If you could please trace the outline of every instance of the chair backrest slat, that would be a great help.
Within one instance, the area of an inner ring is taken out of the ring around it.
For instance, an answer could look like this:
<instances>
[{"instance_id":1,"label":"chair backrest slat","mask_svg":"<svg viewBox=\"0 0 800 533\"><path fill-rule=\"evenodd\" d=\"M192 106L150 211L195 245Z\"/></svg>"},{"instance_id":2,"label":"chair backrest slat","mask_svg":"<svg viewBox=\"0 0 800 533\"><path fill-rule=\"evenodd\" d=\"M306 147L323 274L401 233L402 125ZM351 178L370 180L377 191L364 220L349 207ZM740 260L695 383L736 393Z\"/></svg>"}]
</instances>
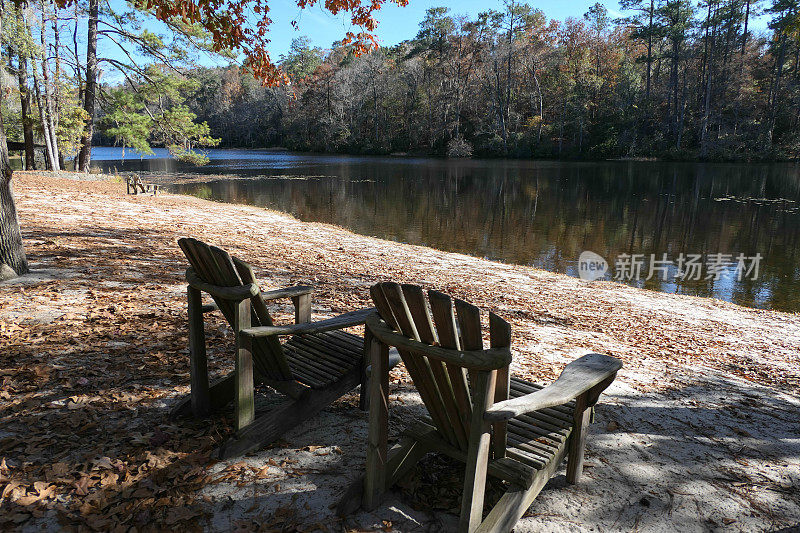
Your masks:
<instances>
[{"instance_id":1,"label":"chair backrest slat","mask_svg":"<svg viewBox=\"0 0 800 533\"><path fill-rule=\"evenodd\" d=\"M253 311L260 325L269 326L273 326L274 324L264 301L260 298L256 299L253 299ZM233 257L232 258L234 265L243 283L247 284L252 283L257 283L251 267L249 264L237 258Z\"/></svg>"},{"instance_id":2,"label":"chair backrest slat","mask_svg":"<svg viewBox=\"0 0 800 533\"><path fill-rule=\"evenodd\" d=\"M206 244L195 239L185 238L178 241L187 258L199 277L210 284L222 286L223 284L217 271L216 260L213 259L213 255ZM230 302L211 296L228 322L232 324L234 320L234 310L233 306Z\"/></svg>"},{"instance_id":3,"label":"chair backrest slat","mask_svg":"<svg viewBox=\"0 0 800 533\"><path fill-rule=\"evenodd\" d=\"M232 287L256 282L251 267L244 262L232 257L222 249L191 238L181 238L178 242L187 259L197 275L208 284L223 287ZM254 338L253 345L253 364L255 372L265 378L277 381L293 380L292 374L280 343L276 337ZM273 325L269 312L260 293L251 298L251 326L269 326ZM235 310L236 303L212 296L220 310L230 325L234 328Z\"/></svg>"},{"instance_id":4,"label":"chair backrest slat","mask_svg":"<svg viewBox=\"0 0 800 533\"><path fill-rule=\"evenodd\" d=\"M457 313L459 326L462 350L479 350L483 348L482 336L480 318L480 311L477 307L459 299L454 300Z\"/></svg>"},{"instance_id":5,"label":"chair backrest slat","mask_svg":"<svg viewBox=\"0 0 800 533\"><path fill-rule=\"evenodd\" d=\"M495 348L508 347L511 343L511 328L508 322L507 322L491 311L489 315L490 333L490 347Z\"/></svg>"},{"instance_id":6,"label":"chair backrest slat","mask_svg":"<svg viewBox=\"0 0 800 533\"><path fill-rule=\"evenodd\" d=\"M431 316L428 310L424 293L420 287L408 284L403 284L402 287L403 294L417 331L420 341L433 345L438 342Z\"/></svg>"},{"instance_id":7,"label":"chair backrest slat","mask_svg":"<svg viewBox=\"0 0 800 533\"><path fill-rule=\"evenodd\" d=\"M447 440L455 445L458 441L447 416L444 404L433 373L427 358L406 350L398 349L402 359L436 426ZM401 286L396 283L387 282L380 285L379 291L375 291L378 297L376 304L377 309L386 309L391 315L395 328L407 337L420 341L421 339Z\"/></svg>"},{"instance_id":8,"label":"chair backrest slat","mask_svg":"<svg viewBox=\"0 0 800 533\"><path fill-rule=\"evenodd\" d=\"M480 310L476 307L460 299L455 299L454 301L458 319L460 337L462 350L479 350L483 348L482 336L480 318ZM471 370L468 372L470 387L474 386L476 375L475 371Z\"/></svg>"},{"instance_id":9,"label":"chair backrest slat","mask_svg":"<svg viewBox=\"0 0 800 533\"><path fill-rule=\"evenodd\" d=\"M382 284L376 284L371 287L370 290L371 297L382 318L394 329L399 330L398 323L384 293Z\"/></svg>"},{"instance_id":10,"label":"chair backrest slat","mask_svg":"<svg viewBox=\"0 0 800 533\"><path fill-rule=\"evenodd\" d=\"M442 403L440 411L446 419L441 421L446 424L445 432L455 445L466 449L468 440L468 433L465 428L458 405L455 399L453 388L447 369L446 364L441 361L431 359L421 355L414 356L422 366L430 369L430 381L436 394L436 400ZM425 295L421 288L417 286L406 284L402 286L404 296L421 341L431 345L437 344L437 336L433 326L432 318L427 306Z\"/></svg>"},{"instance_id":11,"label":"chair backrest slat","mask_svg":"<svg viewBox=\"0 0 800 533\"><path fill-rule=\"evenodd\" d=\"M439 342L442 347L460 350L461 348L458 336L452 300L448 295L435 291L428 291L428 296L437 331L438 332Z\"/></svg>"},{"instance_id":12,"label":"chair backrest slat","mask_svg":"<svg viewBox=\"0 0 800 533\"><path fill-rule=\"evenodd\" d=\"M381 283L370 288L377 311L390 326L405 336L426 344L459 350L481 350L483 346L479 308L460 300L453 301L449 296L435 291L429 291L426 298L421 288L411 285L399 285L395 283ZM400 352L406 367L441 436L455 446L463 450L467 449L472 405L465 368L457 364L452 364L428 357L422 354L401 349ZM492 314L492 345L496 347L506 347L510 345L510 329L506 322Z\"/></svg>"},{"instance_id":13,"label":"chair backrest slat","mask_svg":"<svg viewBox=\"0 0 800 533\"><path fill-rule=\"evenodd\" d=\"M273 336L255 338L253 343L255 351L263 354L265 359L258 358L257 364L265 366L262 371L264 375L276 380L287 380L292 379L292 374L278 338ZM270 327L274 325L265 302L260 295L252 299L252 310L253 316L252 323ZM249 264L235 257L232 257L233 263L239 275L244 283L257 283L252 268Z\"/></svg>"},{"instance_id":14,"label":"chair backrest slat","mask_svg":"<svg viewBox=\"0 0 800 533\"><path fill-rule=\"evenodd\" d=\"M490 347L495 348L508 347L511 343L511 329L509 324L494 313L490 312L489 318L490 334ZM500 422L493 424L492 447L495 459L497 459L506 455L507 440L507 430L508 422ZM495 403L509 399L510 389L510 376L509 367L497 370L494 400Z\"/></svg>"},{"instance_id":15,"label":"chair backrest slat","mask_svg":"<svg viewBox=\"0 0 800 533\"><path fill-rule=\"evenodd\" d=\"M446 294L431 290L427 292L437 330L440 346L453 349L462 349L458 333L452 299ZM467 435L469 431L472 410L472 404L465 369L457 365L447 364L447 369L456 402L459 408L462 424Z\"/></svg>"},{"instance_id":16,"label":"chair backrest slat","mask_svg":"<svg viewBox=\"0 0 800 533\"><path fill-rule=\"evenodd\" d=\"M408 337L417 340L421 340L410 311L407 304L400 285L396 283L385 283L383 286L383 293L392 311L400 331Z\"/></svg>"},{"instance_id":17,"label":"chair backrest slat","mask_svg":"<svg viewBox=\"0 0 800 533\"><path fill-rule=\"evenodd\" d=\"M243 280L239 276L231 257L227 252L215 246L209 246L208 249L211 253L211 259L215 262L217 269L219 284L227 286L239 286L243 284Z\"/></svg>"},{"instance_id":18,"label":"chair backrest slat","mask_svg":"<svg viewBox=\"0 0 800 533\"><path fill-rule=\"evenodd\" d=\"M195 247L196 239L183 238L178 240L179 245L192 266L200 277L204 279L210 279L210 275L205 268L205 264L201 261L197 254Z\"/></svg>"}]
</instances>

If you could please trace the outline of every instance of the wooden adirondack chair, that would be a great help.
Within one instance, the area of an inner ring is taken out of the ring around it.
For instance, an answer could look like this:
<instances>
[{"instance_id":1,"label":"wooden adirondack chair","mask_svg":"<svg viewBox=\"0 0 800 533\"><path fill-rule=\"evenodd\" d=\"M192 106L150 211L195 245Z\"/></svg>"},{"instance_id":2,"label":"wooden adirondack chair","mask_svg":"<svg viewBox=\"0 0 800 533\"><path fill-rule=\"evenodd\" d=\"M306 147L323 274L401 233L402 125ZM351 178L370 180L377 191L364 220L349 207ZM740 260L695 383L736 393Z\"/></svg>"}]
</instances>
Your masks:
<instances>
[{"instance_id":1,"label":"wooden adirondack chair","mask_svg":"<svg viewBox=\"0 0 800 533\"><path fill-rule=\"evenodd\" d=\"M301 286L264 292L260 290L249 265L218 248L189 237L177 241L192 266L187 268L191 395L180 402L173 411L174 415L193 414L199 417L234 400L237 434L222 446L219 456L226 458L239 455L273 441L286 431L317 413L332 402L365 381L369 369L365 366L364 338L339 330L364 323L365 319L375 309L366 309L311 323L311 287ZM235 371L210 385L208 377L203 314L216 310L221 311L236 334ZM265 414L255 418L254 383L263 383L288 396L290 400ZM295 305L295 325L274 326L266 305L266 301L289 297ZM201 292L209 293L215 305L202 305ZM289 336L288 341L281 345L278 336Z\"/></svg>"},{"instance_id":2,"label":"wooden adirondack chair","mask_svg":"<svg viewBox=\"0 0 800 533\"><path fill-rule=\"evenodd\" d=\"M612 382L622 365L619 360L605 355L588 354L568 364L555 382L544 388L509 376L511 331L508 323L491 312L489 319L490 349L483 348L479 309L461 300L455 300L455 314L450 296L430 290L427 298L418 286L381 283L370 288L378 312L366 320L373 369L385 368L389 346L396 346L430 416L409 427L399 443L386 455L387 378L373 374L370 390L370 427L362 505L369 510L378 504L381 493L389 488L428 451L443 453L466 464L459 532L510 531L566 457L567 481L577 484L582 470L585 438L593 407L602 391ZM487 475L506 481L508 490L483 520L484 494ZM353 511L345 501L339 511Z\"/></svg>"},{"instance_id":3,"label":"wooden adirondack chair","mask_svg":"<svg viewBox=\"0 0 800 533\"><path fill-rule=\"evenodd\" d=\"M127 194L132 195L144 194L150 192L155 196L159 191L159 185L147 184L142 181L141 177L135 175L133 176L129 176L125 178L127 190Z\"/></svg>"}]
</instances>

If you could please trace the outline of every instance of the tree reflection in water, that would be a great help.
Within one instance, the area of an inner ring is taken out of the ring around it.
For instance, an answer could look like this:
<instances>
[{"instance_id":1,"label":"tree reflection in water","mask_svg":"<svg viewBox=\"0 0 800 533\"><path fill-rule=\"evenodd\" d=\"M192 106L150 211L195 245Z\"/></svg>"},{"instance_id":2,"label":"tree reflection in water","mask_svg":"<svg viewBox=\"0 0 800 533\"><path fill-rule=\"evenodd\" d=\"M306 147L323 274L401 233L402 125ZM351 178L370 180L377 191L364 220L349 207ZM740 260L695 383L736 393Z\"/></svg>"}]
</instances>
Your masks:
<instances>
[{"instance_id":1,"label":"tree reflection in water","mask_svg":"<svg viewBox=\"0 0 800 533\"><path fill-rule=\"evenodd\" d=\"M605 257L612 267L618 254L666 254L674 260L681 253L762 255L758 279L738 281L729 276L716 280L676 282L673 277L629 282L653 290L711 296L745 305L791 311L800 311L800 274L796 254L800 229L800 167L794 164L710 164L647 162L560 162L488 160L448 160L336 156L221 150L212 152L212 166L200 169L166 167L162 159L127 162L127 169L233 174L253 179L225 179L172 185L171 190L221 201L257 205L291 213L302 220L335 223L359 233L576 275L579 252L589 249Z\"/></svg>"}]
</instances>

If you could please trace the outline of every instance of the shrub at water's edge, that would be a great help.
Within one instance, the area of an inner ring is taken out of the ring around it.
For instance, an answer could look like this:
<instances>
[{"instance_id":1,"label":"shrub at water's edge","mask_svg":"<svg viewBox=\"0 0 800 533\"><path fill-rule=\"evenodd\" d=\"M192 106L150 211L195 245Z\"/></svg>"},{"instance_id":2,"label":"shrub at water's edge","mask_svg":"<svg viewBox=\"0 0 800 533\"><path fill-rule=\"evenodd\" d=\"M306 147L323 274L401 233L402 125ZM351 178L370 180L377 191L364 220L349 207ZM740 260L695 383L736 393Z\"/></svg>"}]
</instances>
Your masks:
<instances>
[{"instance_id":1,"label":"shrub at water's edge","mask_svg":"<svg viewBox=\"0 0 800 533\"><path fill-rule=\"evenodd\" d=\"M447 156L451 158L468 158L472 156L473 150L472 145L462 137L458 136L450 140L447 145Z\"/></svg>"},{"instance_id":2,"label":"shrub at water's edge","mask_svg":"<svg viewBox=\"0 0 800 533\"><path fill-rule=\"evenodd\" d=\"M178 146L173 145L168 147L170 154L179 161L196 166L201 166L206 165L209 161L209 157L204 153L184 149Z\"/></svg>"}]
</instances>

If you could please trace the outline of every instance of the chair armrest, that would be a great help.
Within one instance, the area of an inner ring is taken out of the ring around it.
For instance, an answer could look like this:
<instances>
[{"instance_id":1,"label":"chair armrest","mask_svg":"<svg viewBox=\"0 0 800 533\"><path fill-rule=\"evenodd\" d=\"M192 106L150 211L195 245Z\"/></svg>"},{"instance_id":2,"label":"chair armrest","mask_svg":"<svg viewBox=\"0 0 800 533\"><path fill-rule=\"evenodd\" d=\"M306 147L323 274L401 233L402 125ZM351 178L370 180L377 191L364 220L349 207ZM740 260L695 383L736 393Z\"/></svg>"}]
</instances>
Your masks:
<instances>
[{"instance_id":1,"label":"chair armrest","mask_svg":"<svg viewBox=\"0 0 800 533\"><path fill-rule=\"evenodd\" d=\"M264 326L248 328L241 331L241 334L252 337L264 337L278 335L310 334L326 332L364 324L367 317L376 311L374 308L367 308L343 314L336 317L316 322L310 322L295 324L284 326Z\"/></svg>"},{"instance_id":2,"label":"chair armrest","mask_svg":"<svg viewBox=\"0 0 800 533\"><path fill-rule=\"evenodd\" d=\"M310 286L297 286L293 287L272 290L261 293L262 298L266 301L282 298L291 298L313 293L314 288Z\"/></svg>"},{"instance_id":3,"label":"chair armrest","mask_svg":"<svg viewBox=\"0 0 800 533\"><path fill-rule=\"evenodd\" d=\"M209 284L199 278L192 267L186 270L186 279L189 285L220 299L238 302L256 296L260 290L257 284L252 283L236 286L227 287L214 285Z\"/></svg>"},{"instance_id":4,"label":"chair armrest","mask_svg":"<svg viewBox=\"0 0 800 533\"><path fill-rule=\"evenodd\" d=\"M475 370L492 370L508 366L512 359L510 348L493 348L486 350L478 350L464 351L434 346L414 340L394 331L376 312L368 317L366 323L367 327L374 336L386 345L397 347L398 350L419 353L438 360L458 365Z\"/></svg>"},{"instance_id":5,"label":"chair armrest","mask_svg":"<svg viewBox=\"0 0 800 533\"><path fill-rule=\"evenodd\" d=\"M607 381L606 386L610 383L618 370L622 367L622 363L617 359L606 355L591 353L571 362L566 366L556 381L541 390L516 398L496 403L485 412L484 419L491 422L502 422L521 415L546 408L564 404L587 392L594 387Z\"/></svg>"}]
</instances>

